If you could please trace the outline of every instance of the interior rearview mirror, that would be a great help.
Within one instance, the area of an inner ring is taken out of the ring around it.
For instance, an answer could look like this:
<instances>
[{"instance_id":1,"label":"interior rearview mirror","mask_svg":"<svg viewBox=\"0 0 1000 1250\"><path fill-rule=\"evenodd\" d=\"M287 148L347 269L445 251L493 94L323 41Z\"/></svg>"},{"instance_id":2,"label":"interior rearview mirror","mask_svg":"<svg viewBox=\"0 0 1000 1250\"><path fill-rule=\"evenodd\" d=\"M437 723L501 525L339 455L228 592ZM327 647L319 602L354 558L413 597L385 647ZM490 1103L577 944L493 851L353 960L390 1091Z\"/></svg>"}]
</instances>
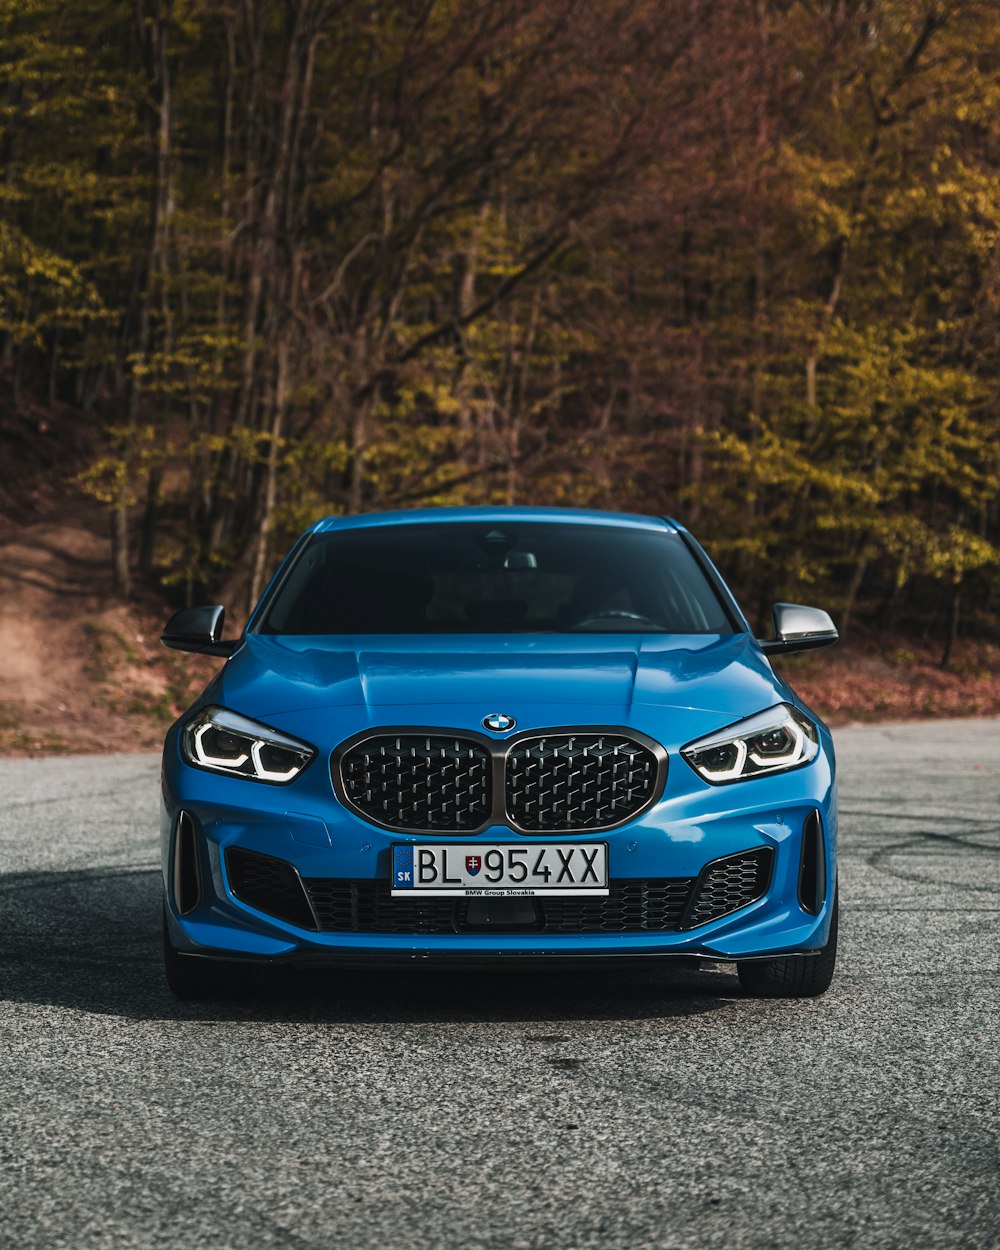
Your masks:
<instances>
[{"instance_id":1,"label":"interior rearview mirror","mask_svg":"<svg viewBox=\"0 0 1000 1250\"><path fill-rule=\"evenodd\" d=\"M774 638L757 641L765 654L786 654L831 645L838 641L838 632L829 614L824 610L804 605L784 603L775 603L772 610Z\"/></svg>"},{"instance_id":2,"label":"interior rearview mirror","mask_svg":"<svg viewBox=\"0 0 1000 1250\"><path fill-rule=\"evenodd\" d=\"M172 649L211 655L230 656L240 644L240 639L222 641L222 636L225 612L223 605L216 604L183 609L174 614L169 620L161 637L161 643Z\"/></svg>"}]
</instances>

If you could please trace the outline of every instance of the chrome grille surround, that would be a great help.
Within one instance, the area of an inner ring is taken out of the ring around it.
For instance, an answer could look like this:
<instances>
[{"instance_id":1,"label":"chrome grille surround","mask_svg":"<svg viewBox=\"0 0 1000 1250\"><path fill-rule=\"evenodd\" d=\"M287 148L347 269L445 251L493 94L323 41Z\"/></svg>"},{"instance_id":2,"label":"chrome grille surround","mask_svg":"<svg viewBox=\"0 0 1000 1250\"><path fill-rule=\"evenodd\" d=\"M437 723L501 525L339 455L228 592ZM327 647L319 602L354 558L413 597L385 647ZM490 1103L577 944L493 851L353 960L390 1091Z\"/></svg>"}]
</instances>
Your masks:
<instances>
[{"instance_id":1,"label":"chrome grille surround","mask_svg":"<svg viewBox=\"0 0 1000 1250\"><path fill-rule=\"evenodd\" d=\"M666 779L667 753L661 745L640 732L623 727L581 726L528 731L497 740L473 731L418 727L389 727L359 734L341 744L331 756L331 778L337 799L365 821L398 832L472 836L496 825L529 835L602 833L634 819L660 799Z\"/></svg>"}]
</instances>

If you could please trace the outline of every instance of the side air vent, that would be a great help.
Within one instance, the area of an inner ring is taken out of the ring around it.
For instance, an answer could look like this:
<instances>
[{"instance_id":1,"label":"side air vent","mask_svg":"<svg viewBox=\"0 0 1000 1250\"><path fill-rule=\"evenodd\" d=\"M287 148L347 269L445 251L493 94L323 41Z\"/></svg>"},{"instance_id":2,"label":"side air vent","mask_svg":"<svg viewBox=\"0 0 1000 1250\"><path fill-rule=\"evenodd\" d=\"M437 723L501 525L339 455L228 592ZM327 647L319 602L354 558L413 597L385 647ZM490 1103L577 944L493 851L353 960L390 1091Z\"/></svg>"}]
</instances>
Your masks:
<instances>
[{"instance_id":1,"label":"side air vent","mask_svg":"<svg viewBox=\"0 0 1000 1250\"><path fill-rule=\"evenodd\" d=\"M173 890L175 907L181 915L187 915L196 909L201 896L201 880L196 829L194 820L188 813L180 811L175 825L173 863Z\"/></svg>"},{"instance_id":2,"label":"side air vent","mask_svg":"<svg viewBox=\"0 0 1000 1250\"><path fill-rule=\"evenodd\" d=\"M820 812L816 809L806 818L803 828L798 884L798 898L803 910L816 916L821 909L826 897L826 873L824 835Z\"/></svg>"}]
</instances>

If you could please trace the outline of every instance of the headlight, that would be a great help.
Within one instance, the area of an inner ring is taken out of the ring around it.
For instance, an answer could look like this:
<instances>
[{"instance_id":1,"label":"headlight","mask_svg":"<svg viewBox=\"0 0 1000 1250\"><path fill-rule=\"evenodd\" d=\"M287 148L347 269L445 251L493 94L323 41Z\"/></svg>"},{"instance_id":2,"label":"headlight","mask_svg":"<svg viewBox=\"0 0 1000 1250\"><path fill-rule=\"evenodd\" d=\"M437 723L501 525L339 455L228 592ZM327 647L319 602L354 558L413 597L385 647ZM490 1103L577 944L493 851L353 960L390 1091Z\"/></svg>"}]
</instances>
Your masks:
<instances>
[{"instance_id":1,"label":"headlight","mask_svg":"<svg viewBox=\"0 0 1000 1250\"><path fill-rule=\"evenodd\" d=\"M813 760L819 751L817 727L796 709L785 703L774 707L682 747L681 755L705 780L713 784L721 784L766 775L799 767Z\"/></svg>"},{"instance_id":2,"label":"headlight","mask_svg":"<svg viewBox=\"0 0 1000 1250\"><path fill-rule=\"evenodd\" d=\"M298 776L315 756L317 751L309 745L221 707L204 708L184 727L181 737L182 754L188 763L201 768L274 784L286 784Z\"/></svg>"}]
</instances>

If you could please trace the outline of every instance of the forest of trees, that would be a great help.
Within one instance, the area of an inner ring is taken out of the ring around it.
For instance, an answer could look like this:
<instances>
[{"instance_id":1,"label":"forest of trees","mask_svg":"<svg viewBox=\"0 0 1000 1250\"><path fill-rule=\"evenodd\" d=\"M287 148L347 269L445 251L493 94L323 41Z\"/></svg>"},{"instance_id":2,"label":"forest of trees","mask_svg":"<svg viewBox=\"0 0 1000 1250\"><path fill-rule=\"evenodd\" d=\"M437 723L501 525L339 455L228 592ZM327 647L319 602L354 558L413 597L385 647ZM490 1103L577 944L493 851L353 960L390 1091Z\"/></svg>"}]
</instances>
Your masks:
<instances>
[{"instance_id":1,"label":"forest of trees","mask_svg":"<svg viewBox=\"0 0 1000 1250\"><path fill-rule=\"evenodd\" d=\"M295 534L320 514L468 502L557 503L673 513L692 526L756 612L775 598L823 602L842 623L919 630L948 647L960 625L984 631L1000 601L1000 6L989 0L0 0L0 422L13 419L26 392L102 431L79 482L108 507L118 592L154 583L189 601L226 595L243 608Z\"/></svg>"}]
</instances>

